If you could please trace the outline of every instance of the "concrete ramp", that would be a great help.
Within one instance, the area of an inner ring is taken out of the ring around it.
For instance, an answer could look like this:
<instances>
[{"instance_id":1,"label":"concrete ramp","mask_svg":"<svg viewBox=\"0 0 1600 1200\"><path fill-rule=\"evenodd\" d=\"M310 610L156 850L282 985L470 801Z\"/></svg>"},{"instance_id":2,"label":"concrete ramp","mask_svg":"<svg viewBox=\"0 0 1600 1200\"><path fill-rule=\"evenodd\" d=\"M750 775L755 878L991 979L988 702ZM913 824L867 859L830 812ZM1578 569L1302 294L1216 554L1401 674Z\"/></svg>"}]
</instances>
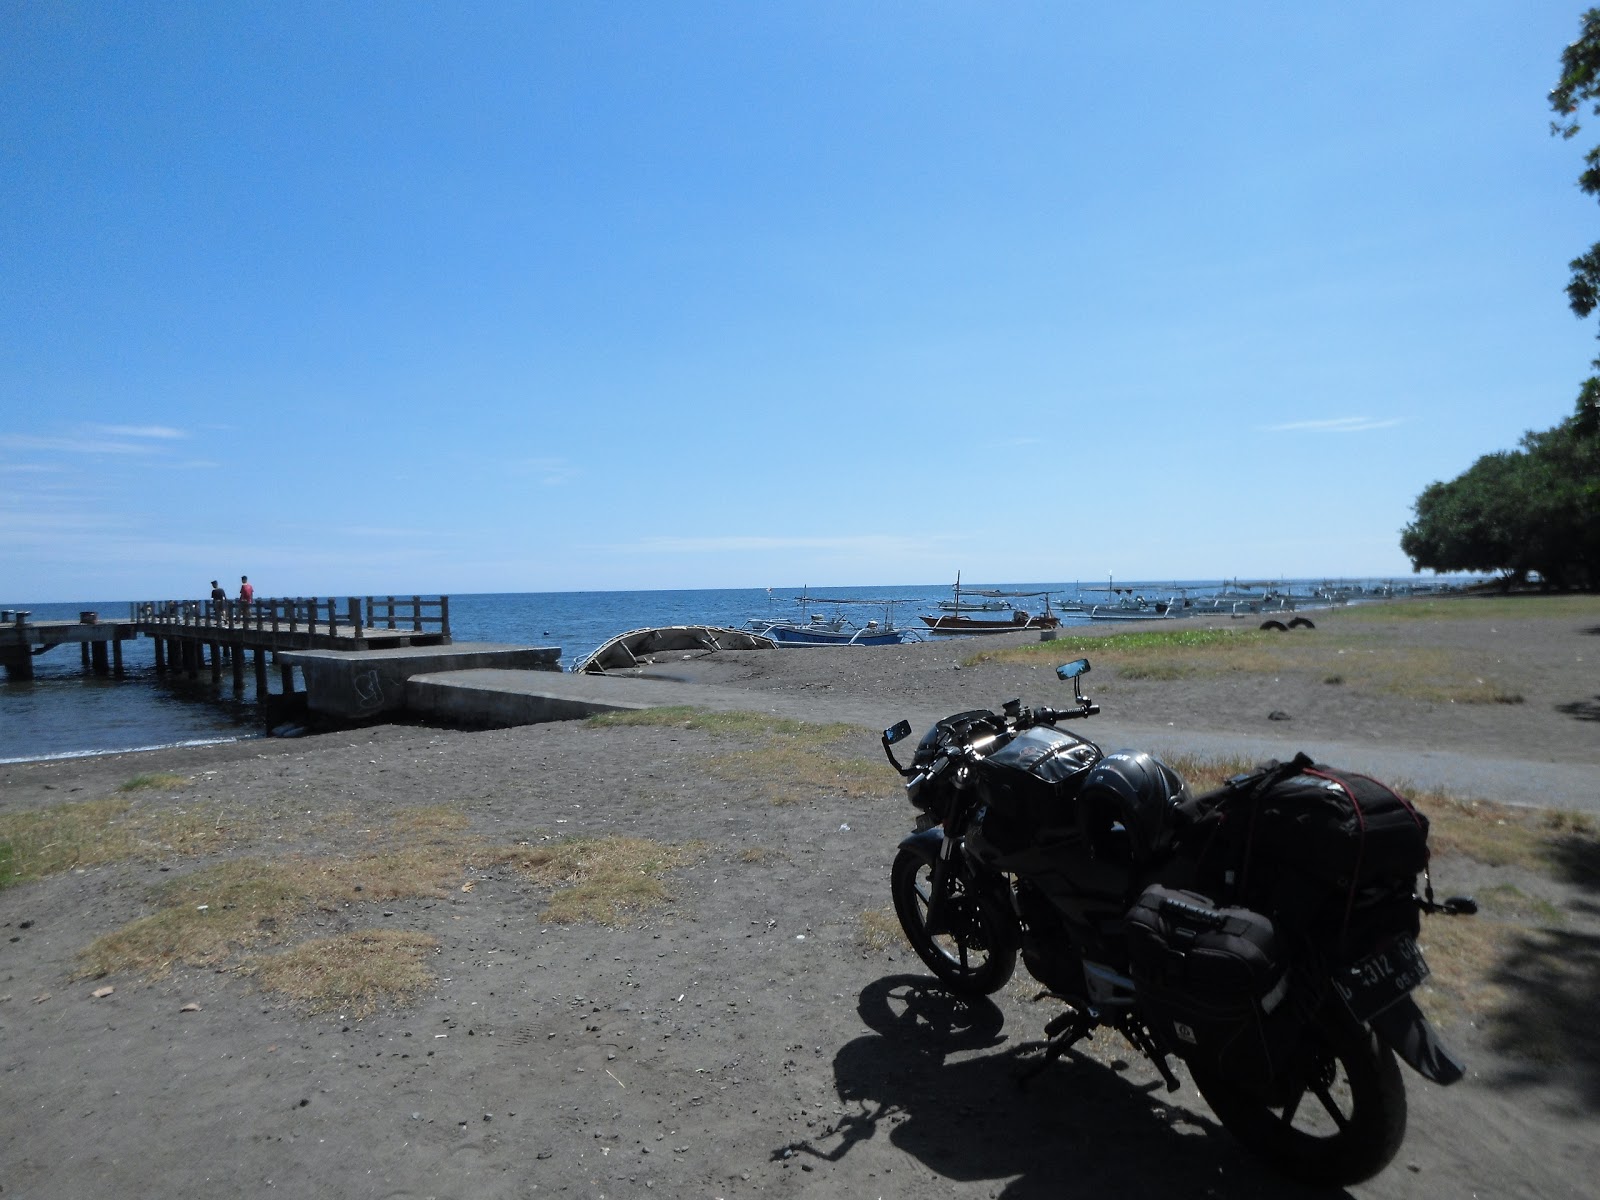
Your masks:
<instances>
[{"instance_id":1,"label":"concrete ramp","mask_svg":"<svg viewBox=\"0 0 1600 1200\"><path fill-rule=\"evenodd\" d=\"M405 708L412 713L462 724L488 726L509 726L583 718L601 712L684 706L721 710L774 711L773 694L695 683L643 678L487 668L437 672L414 676L406 682Z\"/></svg>"}]
</instances>

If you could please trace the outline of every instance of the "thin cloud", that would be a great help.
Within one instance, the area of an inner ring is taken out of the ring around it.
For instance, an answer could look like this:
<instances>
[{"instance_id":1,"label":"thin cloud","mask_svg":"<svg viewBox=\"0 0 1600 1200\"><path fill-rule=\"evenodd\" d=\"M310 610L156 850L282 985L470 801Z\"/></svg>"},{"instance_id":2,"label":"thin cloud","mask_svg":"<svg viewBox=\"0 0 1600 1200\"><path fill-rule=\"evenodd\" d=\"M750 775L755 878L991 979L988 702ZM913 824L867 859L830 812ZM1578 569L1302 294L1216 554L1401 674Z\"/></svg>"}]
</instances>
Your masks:
<instances>
[{"instance_id":1,"label":"thin cloud","mask_svg":"<svg viewBox=\"0 0 1600 1200\"><path fill-rule=\"evenodd\" d=\"M99 425L90 427L95 431L105 436L163 440L182 439L189 435L184 431L164 426Z\"/></svg>"},{"instance_id":2,"label":"thin cloud","mask_svg":"<svg viewBox=\"0 0 1600 1200\"><path fill-rule=\"evenodd\" d=\"M115 439L103 436L77 436L45 437L23 434L0 434L0 447L9 450L95 455L146 455L158 452L158 447L147 442Z\"/></svg>"},{"instance_id":3,"label":"thin cloud","mask_svg":"<svg viewBox=\"0 0 1600 1200\"><path fill-rule=\"evenodd\" d=\"M922 539L900 538L877 535L790 537L762 535L733 535L705 537L675 537L669 536L649 538L619 549L642 553L745 553L770 551L815 550L867 553L903 553L908 549L925 545Z\"/></svg>"},{"instance_id":4,"label":"thin cloud","mask_svg":"<svg viewBox=\"0 0 1600 1200\"><path fill-rule=\"evenodd\" d=\"M1300 421L1266 427L1268 432L1350 433L1358 433L1394 427L1402 423L1400 418L1378 419L1362 416Z\"/></svg>"},{"instance_id":5,"label":"thin cloud","mask_svg":"<svg viewBox=\"0 0 1600 1200\"><path fill-rule=\"evenodd\" d=\"M532 474L545 486L560 486L577 477L578 473L577 469L563 459L555 458L535 458L522 461L520 465Z\"/></svg>"}]
</instances>

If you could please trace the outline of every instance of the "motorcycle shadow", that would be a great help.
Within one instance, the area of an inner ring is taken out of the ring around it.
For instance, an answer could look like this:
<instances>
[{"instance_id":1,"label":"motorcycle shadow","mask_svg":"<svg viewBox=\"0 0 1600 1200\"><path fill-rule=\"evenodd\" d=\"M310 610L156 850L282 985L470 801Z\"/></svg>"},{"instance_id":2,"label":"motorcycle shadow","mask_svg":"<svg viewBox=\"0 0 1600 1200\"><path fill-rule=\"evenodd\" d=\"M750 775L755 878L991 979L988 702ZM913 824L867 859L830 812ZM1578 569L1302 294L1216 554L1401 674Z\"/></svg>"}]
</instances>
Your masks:
<instances>
[{"instance_id":1,"label":"motorcycle shadow","mask_svg":"<svg viewBox=\"0 0 1600 1200\"><path fill-rule=\"evenodd\" d=\"M834 1058L835 1085L846 1114L816 1137L774 1150L774 1159L798 1154L839 1161L883 1130L890 1144L941 1176L957 1181L1009 1181L994 1195L1016 1200L1034 1197L1150 1197L1348 1196L1348 1192L1306 1189L1286 1180L1249 1158L1218 1125L1189 1085L1173 1098L1186 1097L1193 1108L1169 1100L1159 1078L1141 1084L1122 1076L1127 1062L1106 1065L1074 1051L1023 1084L1022 1078L1042 1054L1037 1031L1013 1042L1001 1007L987 999L953 997L928 977L901 975L876 980L861 992L857 1010L871 1032L844 1045Z\"/></svg>"}]
</instances>

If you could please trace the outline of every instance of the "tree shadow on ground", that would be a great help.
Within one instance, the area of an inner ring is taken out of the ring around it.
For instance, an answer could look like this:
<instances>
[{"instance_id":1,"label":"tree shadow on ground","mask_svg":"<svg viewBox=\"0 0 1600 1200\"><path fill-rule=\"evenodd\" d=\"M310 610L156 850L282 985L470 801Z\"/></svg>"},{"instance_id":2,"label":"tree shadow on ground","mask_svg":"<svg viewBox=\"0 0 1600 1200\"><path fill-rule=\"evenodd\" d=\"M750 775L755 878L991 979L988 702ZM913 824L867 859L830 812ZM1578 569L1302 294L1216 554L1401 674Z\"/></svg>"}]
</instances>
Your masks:
<instances>
[{"instance_id":1,"label":"tree shadow on ground","mask_svg":"<svg viewBox=\"0 0 1600 1200\"><path fill-rule=\"evenodd\" d=\"M1600 933L1596 927L1600 903L1600 838L1578 829L1551 837L1549 852L1555 878L1582 891L1568 897L1564 906L1578 928L1549 925L1518 931L1490 976L1508 998L1492 1016L1489 1028L1494 1049L1522 1064L1505 1079L1507 1083L1556 1083L1570 1090L1588 1109L1600 1110L1600 1024L1594 1021L1595 998L1600 995Z\"/></svg>"},{"instance_id":2,"label":"tree shadow on ground","mask_svg":"<svg viewBox=\"0 0 1600 1200\"><path fill-rule=\"evenodd\" d=\"M1251 1158L1210 1118L1167 1101L1159 1081L1141 1084L1122 1077L1119 1064L1109 1067L1075 1052L1024 1084L1019 1079L1038 1056L1037 1043L1010 1042L1000 1009L990 1001L954 998L925 976L893 976L874 982L861 992L858 1008L870 1032L846 1044L834 1058L835 1084L846 1114L813 1138L774 1149L773 1158L810 1155L837 1162L882 1133L892 1145L938 1175L961 1182L995 1180L995 1196L1016 1200L1038 1197L1271 1197L1329 1196L1294 1185Z\"/></svg>"},{"instance_id":3,"label":"tree shadow on ground","mask_svg":"<svg viewBox=\"0 0 1600 1200\"><path fill-rule=\"evenodd\" d=\"M1526 1064L1508 1082L1559 1082L1568 1085L1589 1109L1600 1109L1600 1024L1594 1021L1595 996L1600 995L1600 934L1548 928L1521 932L1497 967L1493 980L1515 999L1496 1014L1492 1027L1494 1049Z\"/></svg>"},{"instance_id":4,"label":"tree shadow on ground","mask_svg":"<svg viewBox=\"0 0 1600 1200\"><path fill-rule=\"evenodd\" d=\"M1600 721L1600 695L1556 706L1557 711L1578 720L1589 721Z\"/></svg>"}]
</instances>

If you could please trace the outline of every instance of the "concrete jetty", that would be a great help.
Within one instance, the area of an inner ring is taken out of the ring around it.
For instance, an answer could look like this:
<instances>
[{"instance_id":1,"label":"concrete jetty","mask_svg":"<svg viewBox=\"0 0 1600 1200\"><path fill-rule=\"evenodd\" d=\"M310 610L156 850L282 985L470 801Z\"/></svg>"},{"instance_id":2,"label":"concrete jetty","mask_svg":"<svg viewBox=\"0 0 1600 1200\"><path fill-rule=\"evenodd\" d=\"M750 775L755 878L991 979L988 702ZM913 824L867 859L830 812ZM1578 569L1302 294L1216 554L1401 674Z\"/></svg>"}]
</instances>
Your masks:
<instances>
[{"instance_id":1,"label":"concrete jetty","mask_svg":"<svg viewBox=\"0 0 1600 1200\"><path fill-rule=\"evenodd\" d=\"M534 647L481 643L456 643L446 646L408 646L367 650L323 649L279 652L278 661L287 669L299 666L304 682L308 709L344 720L368 720L403 711L420 711L411 702L410 684L415 677L473 675L488 670L490 674L540 678L560 675L560 647ZM485 700L483 724L518 723L494 720L494 701ZM476 720L464 708L460 721Z\"/></svg>"}]
</instances>

